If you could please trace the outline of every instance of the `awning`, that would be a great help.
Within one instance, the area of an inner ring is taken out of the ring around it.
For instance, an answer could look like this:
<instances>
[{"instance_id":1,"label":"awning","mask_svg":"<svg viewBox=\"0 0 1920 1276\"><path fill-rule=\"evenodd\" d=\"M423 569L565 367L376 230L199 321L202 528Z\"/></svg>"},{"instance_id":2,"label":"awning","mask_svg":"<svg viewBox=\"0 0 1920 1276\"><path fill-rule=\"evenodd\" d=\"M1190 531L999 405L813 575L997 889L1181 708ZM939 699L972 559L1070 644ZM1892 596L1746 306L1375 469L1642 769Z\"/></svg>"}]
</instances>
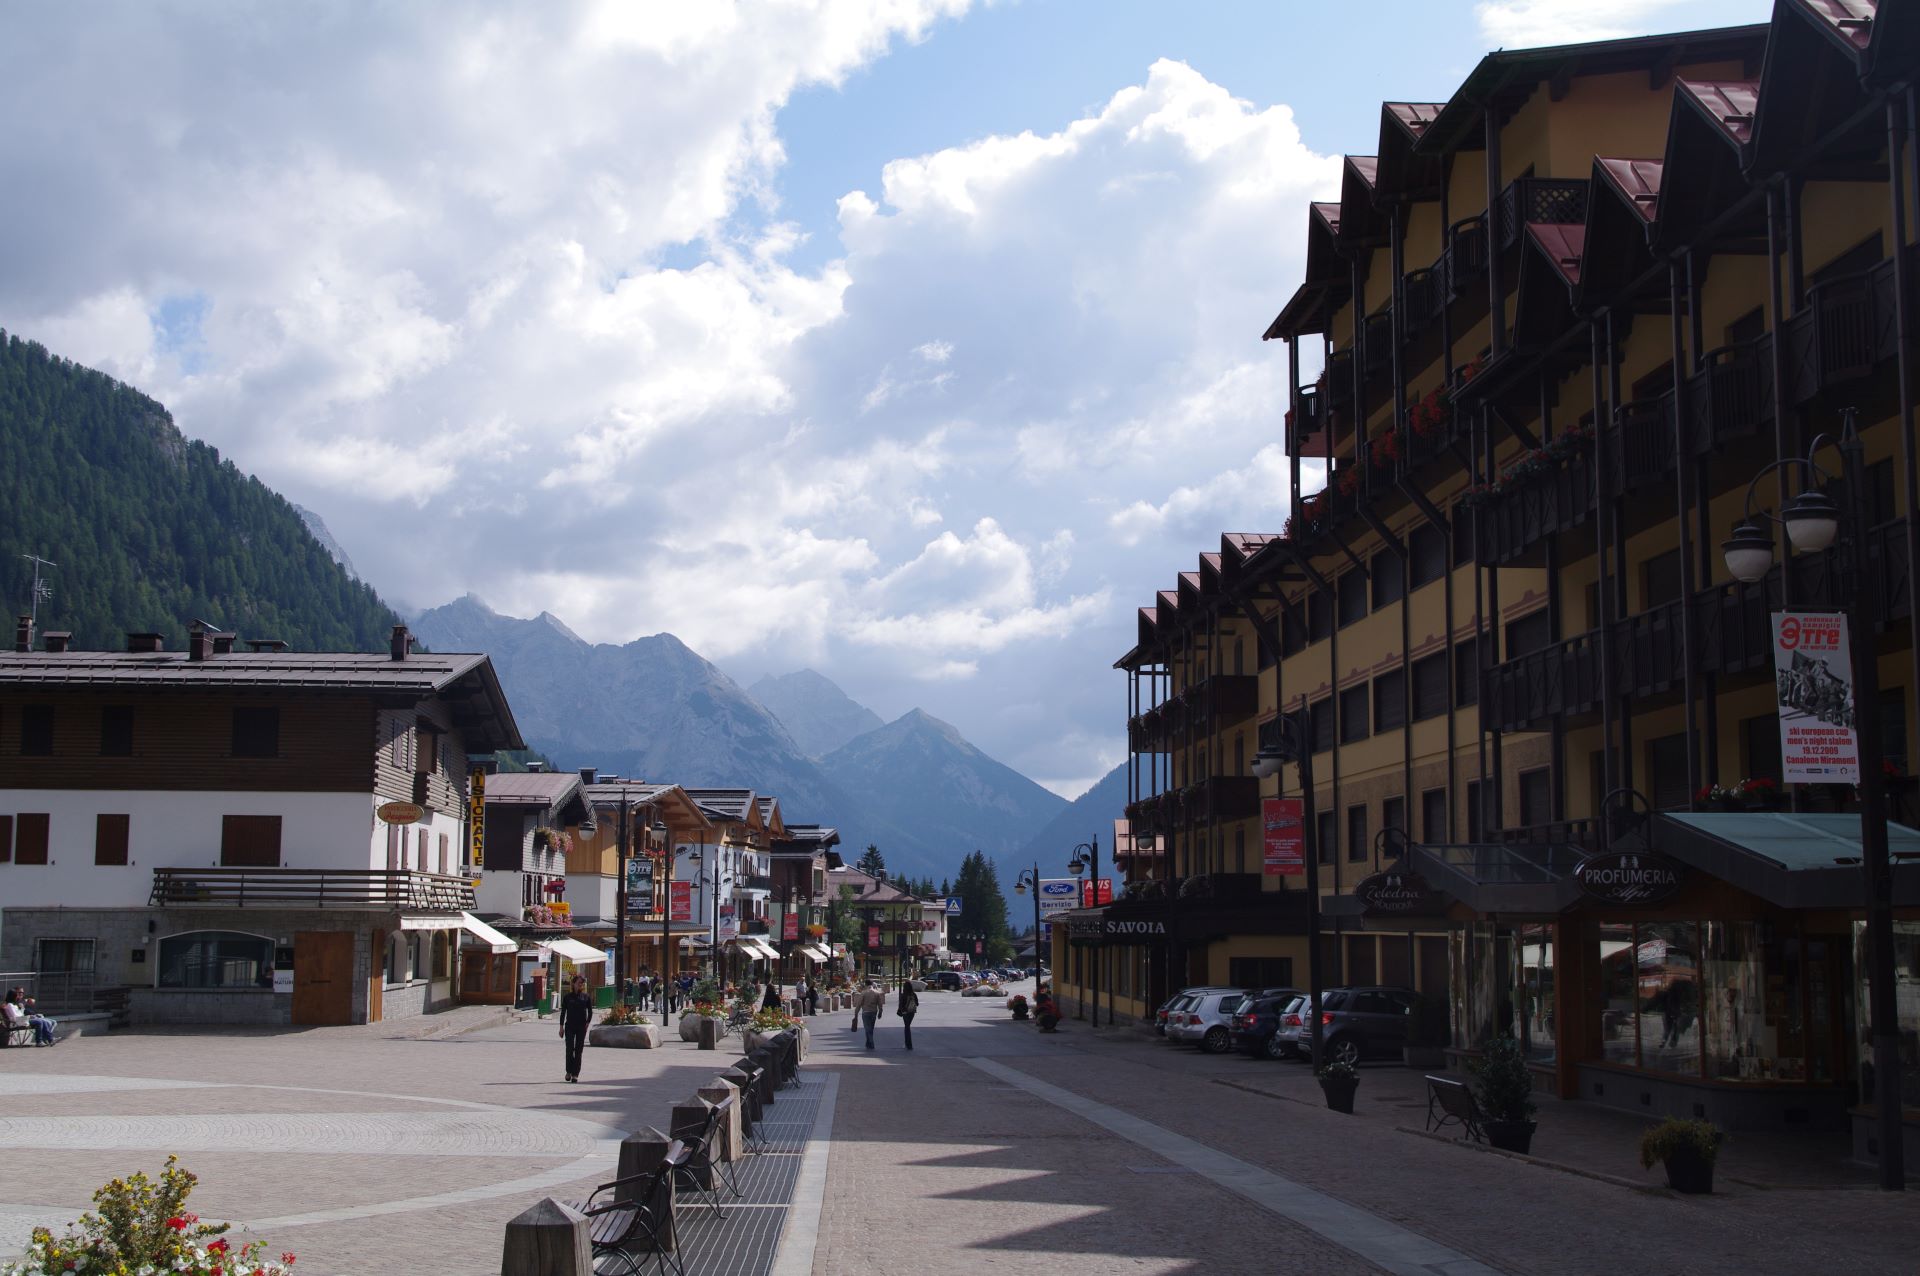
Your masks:
<instances>
[{"instance_id":1,"label":"awning","mask_svg":"<svg viewBox=\"0 0 1920 1276\"><path fill-rule=\"evenodd\" d=\"M758 936L739 936L733 942L752 959L778 959L778 952Z\"/></svg>"},{"instance_id":2,"label":"awning","mask_svg":"<svg viewBox=\"0 0 1920 1276\"><path fill-rule=\"evenodd\" d=\"M412 916L403 915L400 919L398 928L402 931L435 931L456 929L461 926L458 917L451 914L434 914L436 915Z\"/></svg>"},{"instance_id":3,"label":"awning","mask_svg":"<svg viewBox=\"0 0 1920 1276\"><path fill-rule=\"evenodd\" d=\"M572 961L577 965L583 965L607 962L606 952L569 938L561 938L551 941L548 946L555 955Z\"/></svg>"},{"instance_id":4,"label":"awning","mask_svg":"<svg viewBox=\"0 0 1920 1276\"><path fill-rule=\"evenodd\" d=\"M825 945L819 944L802 946L801 950L812 962L823 963L831 960L831 954Z\"/></svg>"},{"instance_id":5,"label":"awning","mask_svg":"<svg viewBox=\"0 0 1920 1276\"><path fill-rule=\"evenodd\" d=\"M468 913L461 913L459 919L459 928L485 943L494 954L504 954L516 951L517 946L516 942L498 930Z\"/></svg>"},{"instance_id":6,"label":"awning","mask_svg":"<svg viewBox=\"0 0 1920 1276\"><path fill-rule=\"evenodd\" d=\"M1654 846L1658 851L1783 908L1864 909L1865 885L1861 863L1861 817L1858 813L1756 812L1702 813L1667 812L1659 814ZM1905 907L1920 901L1920 876L1909 866L1920 857L1920 830L1889 821L1888 842L1893 861L1893 904Z\"/></svg>"}]
</instances>

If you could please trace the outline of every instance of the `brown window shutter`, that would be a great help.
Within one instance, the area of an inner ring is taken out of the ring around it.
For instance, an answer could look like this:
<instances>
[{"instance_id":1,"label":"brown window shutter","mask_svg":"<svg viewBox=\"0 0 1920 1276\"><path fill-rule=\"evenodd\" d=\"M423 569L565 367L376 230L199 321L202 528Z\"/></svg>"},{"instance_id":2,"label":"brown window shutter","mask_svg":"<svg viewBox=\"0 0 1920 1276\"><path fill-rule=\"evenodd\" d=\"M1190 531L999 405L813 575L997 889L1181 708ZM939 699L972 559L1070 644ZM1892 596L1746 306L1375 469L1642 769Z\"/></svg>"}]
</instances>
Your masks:
<instances>
[{"instance_id":1,"label":"brown window shutter","mask_svg":"<svg viewBox=\"0 0 1920 1276\"><path fill-rule=\"evenodd\" d=\"M96 815L96 866L126 866L129 862L129 833L130 817L126 814L103 814Z\"/></svg>"},{"instance_id":2,"label":"brown window shutter","mask_svg":"<svg viewBox=\"0 0 1920 1276\"><path fill-rule=\"evenodd\" d=\"M50 818L48 813L21 813L16 817L15 838L15 862L22 865L44 865L48 863L50 832Z\"/></svg>"},{"instance_id":3,"label":"brown window shutter","mask_svg":"<svg viewBox=\"0 0 1920 1276\"><path fill-rule=\"evenodd\" d=\"M221 864L228 867L278 867L280 860L281 816L224 815L222 826Z\"/></svg>"},{"instance_id":4,"label":"brown window shutter","mask_svg":"<svg viewBox=\"0 0 1920 1276\"><path fill-rule=\"evenodd\" d=\"M0 816L0 862L10 862L13 856L14 830L14 821L11 815Z\"/></svg>"}]
</instances>

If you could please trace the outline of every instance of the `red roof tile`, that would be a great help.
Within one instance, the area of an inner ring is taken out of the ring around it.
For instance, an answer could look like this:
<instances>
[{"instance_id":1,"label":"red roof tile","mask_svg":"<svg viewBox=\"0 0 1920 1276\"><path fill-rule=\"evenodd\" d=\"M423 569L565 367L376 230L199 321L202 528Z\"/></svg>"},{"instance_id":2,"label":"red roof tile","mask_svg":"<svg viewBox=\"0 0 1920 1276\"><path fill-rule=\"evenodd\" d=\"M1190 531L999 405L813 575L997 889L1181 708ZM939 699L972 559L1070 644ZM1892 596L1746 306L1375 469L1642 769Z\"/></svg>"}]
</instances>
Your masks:
<instances>
[{"instance_id":1,"label":"red roof tile","mask_svg":"<svg viewBox=\"0 0 1920 1276\"><path fill-rule=\"evenodd\" d=\"M1345 157L1345 161L1362 179L1370 188L1375 184L1378 170L1378 158L1374 156L1356 156L1350 155Z\"/></svg>"},{"instance_id":2,"label":"red roof tile","mask_svg":"<svg viewBox=\"0 0 1920 1276\"><path fill-rule=\"evenodd\" d=\"M1386 111L1409 133L1416 135L1438 116L1445 103L1409 103L1389 102L1384 104Z\"/></svg>"},{"instance_id":3,"label":"red roof tile","mask_svg":"<svg viewBox=\"0 0 1920 1276\"><path fill-rule=\"evenodd\" d=\"M1569 284L1578 285L1586 230L1584 225L1549 223L1528 223L1527 232Z\"/></svg>"},{"instance_id":4,"label":"red roof tile","mask_svg":"<svg viewBox=\"0 0 1920 1276\"><path fill-rule=\"evenodd\" d=\"M1678 87L1709 120L1715 123L1728 138L1738 145L1745 145L1752 136L1759 86L1757 81L1692 81L1678 80Z\"/></svg>"},{"instance_id":5,"label":"red roof tile","mask_svg":"<svg viewBox=\"0 0 1920 1276\"><path fill-rule=\"evenodd\" d=\"M1647 224L1651 224L1657 214L1658 198L1664 161L1654 160L1595 157L1606 178Z\"/></svg>"},{"instance_id":6,"label":"red roof tile","mask_svg":"<svg viewBox=\"0 0 1920 1276\"><path fill-rule=\"evenodd\" d=\"M1865 50L1870 42L1877 0L1794 0L1795 4L1816 22L1823 24L1844 41L1856 49Z\"/></svg>"}]
</instances>

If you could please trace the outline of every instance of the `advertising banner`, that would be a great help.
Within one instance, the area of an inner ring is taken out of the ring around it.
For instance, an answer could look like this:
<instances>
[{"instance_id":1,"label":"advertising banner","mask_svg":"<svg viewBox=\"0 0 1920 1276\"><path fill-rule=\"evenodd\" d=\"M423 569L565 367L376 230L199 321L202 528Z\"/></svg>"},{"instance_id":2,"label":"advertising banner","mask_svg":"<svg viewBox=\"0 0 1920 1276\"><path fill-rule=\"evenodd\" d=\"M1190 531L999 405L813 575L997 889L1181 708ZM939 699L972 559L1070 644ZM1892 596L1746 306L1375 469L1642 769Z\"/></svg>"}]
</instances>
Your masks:
<instances>
[{"instance_id":1,"label":"advertising banner","mask_svg":"<svg viewBox=\"0 0 1920 1276\"><path fill-rule=\"evenodd\" d=\"M784 916L782 924L782 937L784 941L793 941L799 939L799 921L797 913L789 913Z\"/></svg>"},{"instance_id":2,"label":"advertising banner","mask_svg":"<svg viewBox=\"0 0 1920 1276\"><path fill-rule=\"evenodd\" d=\"M867 948L876 949L881 946L880 929L876 923L867 927Z\"/></svg>"},{"instance_id":3,"label":"advertising banner","mask_svg":"<svg viewBox=\"0 0 1920 1276\"><path fill-rule=\"evenodd\" d=\"M1038 887L1038 905L1042 924L1046 924L1053 915L1070 910L1078 905L1080 894L1080 885L1076 878L1042 879Z\"/></svg>"},{"instance_id":4,"label":"advertising banner","mask_svg":"<svg viewBox=\"0 0 1920 1276\"><path fill-rule=\"evenodd\" d=\"M1776 691L1784 782L1859 783L1860 774L1847 617L1834 613L1781 612L1773 614Z\"/></svg>"},{"instance_id":5,"label":"advertising banner","mask_svg":"<svg viewBox=\"0 0 1920 1276\"><path fill-rule=\"evenodd\" d=\"M484 866L485 811L484 806L486 773L475 770L470 775L469 844L469 860L473 871L481 871Z\"/></svg>"},{"instance_id":6,"label":"advertising banner","mask_svg":"<svg viewBox=\"0 0 1920 1276\"><path fill-rule=\"evenodd\" d=\"M655 912L655 898L652 860L636 858L627 861L627 911L630 916L647 916Z\"/></svg>"},{"instance_id":7,"label":"advertising banner","mask_svg":"<svg viewBox=\"0 0 1920 1276\"><path fill-rule=\"evenodd\" d=\"M692 884L688 882L676 882L670 883L669 889L670 905L670 922L692 922Z\"/></svg>"},{"instance_id":8,"label":"advertising banner","mask_svg":"<svg viewBox=\"0 0 1920 1276\"><path fill-rule=\"evenodd\" d=\"M738 916L734 905L722 905L718 912L717 930L719 939L723 943L738 937L739 933Z\"/></svg>"},{"instance_id":9,"label":"advertising banner","mask_svg":"<svg viewBox=\"0 0 1920 1276\"><path fill-rule=\"evenodd\" d=\"M1100 878L1080 883L1082 907L1093 907L1106 905L1112 903L1113 883L1111 878Z\"/></svg>"},{"instance_id":10,"label":"advertising banner","mask_svg":"<svg viewBox=\"0 0 1920 1276\"><path fill-rule=\"evenodd\" d=\"M1287 798L1269 798L1262 800L1264 869L1265 876L1292 876L1305 873L1303 800Z\"/></svg>"}]
</instances>

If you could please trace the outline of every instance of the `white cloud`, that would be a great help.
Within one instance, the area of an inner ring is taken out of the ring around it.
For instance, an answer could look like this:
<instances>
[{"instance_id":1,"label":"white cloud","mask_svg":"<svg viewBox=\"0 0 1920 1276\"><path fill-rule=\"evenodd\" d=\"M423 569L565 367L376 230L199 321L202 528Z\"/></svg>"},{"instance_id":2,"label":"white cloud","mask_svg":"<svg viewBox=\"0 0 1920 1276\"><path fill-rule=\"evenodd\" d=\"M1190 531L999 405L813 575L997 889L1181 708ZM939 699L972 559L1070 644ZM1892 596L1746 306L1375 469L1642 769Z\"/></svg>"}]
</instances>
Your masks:
<instances>
[{"instance_id":1,"label":"white cloud","mask_svg":"<svg viewBox=\"0 0 1920 1276\"><path fill-rule=\"evenodd\" d=\"M1233 530L1276 530L1284 524L1288 500L1290 467L1282 445L1276 443L1263 446L1244 467L1226 470L1198 484L1177 488L1159 505L1142 499L1109 515L1109 526L1120 543L1131 546L1173 530L1192 540L1205 541L1210 534Z\"/></svg>"},{"instance_id":2,"label":"white cloud","mask_svg":"<svg viewBox=\"0 0 1920 1276\"><path fill-rule=\"evenodd\" d=\"M1506 48L1527 48L1626 37L1660 29L1668 14L1678 16L1691 6L1693 0L1483 0L1474 7L1482 33L1494 45Z\"/></svg>"}]
</instances>

